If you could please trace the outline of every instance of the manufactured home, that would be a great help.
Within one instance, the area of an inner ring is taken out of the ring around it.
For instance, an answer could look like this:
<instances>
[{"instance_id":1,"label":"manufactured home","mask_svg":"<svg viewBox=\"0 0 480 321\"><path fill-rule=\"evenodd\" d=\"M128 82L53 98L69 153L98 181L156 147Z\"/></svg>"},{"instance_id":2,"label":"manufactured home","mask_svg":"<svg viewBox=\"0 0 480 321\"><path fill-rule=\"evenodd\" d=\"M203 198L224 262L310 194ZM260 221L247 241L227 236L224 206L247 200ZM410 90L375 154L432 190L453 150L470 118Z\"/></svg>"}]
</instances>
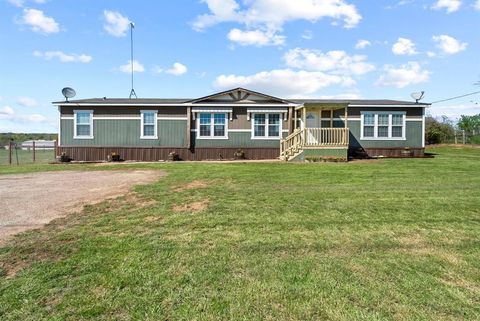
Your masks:
<instances>
[{"instance_id":1,"label":"manufactured home","mask_svg":"<svg viewBox=\"0 0 480 321\"><path fill-rule=\"evenodd\" d=\"M166 160L173 152L180 160L208 160L231 159L240 153L247 159L282 159L288 161L300 161L313 157L336 157L346 159L350 157L424 157L425 108L430 104L412 101L380 100L296 99L284 99L242 88L238 88L195 99L117 99L111 98L85 99L55 102L60 114L58 153L68 155L71 159L81 161L106 161L113 152L125 160L150 161Z\"/></svg>"}]
</instances>

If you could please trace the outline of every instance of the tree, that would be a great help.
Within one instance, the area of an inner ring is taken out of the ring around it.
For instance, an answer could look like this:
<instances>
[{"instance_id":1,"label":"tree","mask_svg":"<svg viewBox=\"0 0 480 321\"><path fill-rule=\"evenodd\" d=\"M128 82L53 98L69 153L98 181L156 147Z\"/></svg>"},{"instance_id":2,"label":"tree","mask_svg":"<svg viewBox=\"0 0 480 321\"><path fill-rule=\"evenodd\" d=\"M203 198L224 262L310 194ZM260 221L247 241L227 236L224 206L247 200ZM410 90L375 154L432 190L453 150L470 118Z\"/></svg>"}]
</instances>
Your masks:
<instances>
[{"instance_id":1,"label":"tree","mask_svg":"<svg viewBox=\"0 0 480 321\"><path fill-rule=\"evenodd\" d=\"M425 140L427 144L433 144L446 143L449 138L453 137L455 133L454 128L450 120L446 117L442 117L442 121L439 121L431 116L427 116L425 122Z\"/></svg>"},{"instance_id":2,"label":"tree","mask_svg":"<svg viewBox=\"0 0 480 321\"><path fill-rule=\"evenodd\" d=\"M458 127L463 130L470 133L474 134L479 132L480 130L480 114L471 116L462 115L458 123Z\"/></svg>"}]
</instances>

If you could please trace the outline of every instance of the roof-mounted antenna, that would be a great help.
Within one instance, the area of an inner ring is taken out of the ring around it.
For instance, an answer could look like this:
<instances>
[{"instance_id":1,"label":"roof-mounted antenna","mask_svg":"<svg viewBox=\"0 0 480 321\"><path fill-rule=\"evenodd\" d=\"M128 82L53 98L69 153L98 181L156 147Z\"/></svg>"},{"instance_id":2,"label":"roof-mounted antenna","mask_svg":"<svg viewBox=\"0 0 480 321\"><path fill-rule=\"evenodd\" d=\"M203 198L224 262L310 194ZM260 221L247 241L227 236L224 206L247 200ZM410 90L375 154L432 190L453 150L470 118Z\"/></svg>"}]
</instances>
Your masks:
<instances>
[{"instance_id":1,"label":"roof-mounted antenna","mask_svg":"<svg viewBox=\"0 0 480 321\"><path fill-rule=\"evenodd\" d=\"M71 98L75 97L76 93L74 89L70 87L66 87L62 89L62 95L65 97L66 101L67 103L68 101L68 99Z\"/></svg>"},{"instance_id":2,"label":"roof-mounted antenna","mask_svg":"<svg viewBox=\"0 0 480 321\"><path fill-rule=\"evenodd\" d=\"M415 92L411 94L411 96L416 102L417 103L424 97L425 93L426 92L422 91L420 92Z\"/></svg>"},{"instance_id":3,"label":"roof-mounted antenna","mask_svg":"<svg viewBox=\"0 0 480 321\"><path fill-rule=\"evenodd\" d=\"M134 58L133 39L133 31L134 27L135 27L133 22L130 22L131 40L131 58L130 62L131 66L131 91L129 97L131 100L133 96L134 97L137 98L136 91L135 93L134 86Z\"/></svg>"}]
</instances>

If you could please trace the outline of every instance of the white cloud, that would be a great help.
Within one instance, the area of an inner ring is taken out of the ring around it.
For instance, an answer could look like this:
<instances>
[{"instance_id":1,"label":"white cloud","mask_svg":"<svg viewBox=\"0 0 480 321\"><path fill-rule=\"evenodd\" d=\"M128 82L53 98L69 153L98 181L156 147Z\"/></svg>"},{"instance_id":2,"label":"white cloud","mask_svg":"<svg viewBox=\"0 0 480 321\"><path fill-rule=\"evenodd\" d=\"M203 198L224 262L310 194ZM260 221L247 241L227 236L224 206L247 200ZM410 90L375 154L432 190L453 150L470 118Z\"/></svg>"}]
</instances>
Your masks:
<instances>
[{"instance_id":1,"label":"white cloud","mask_svg":"<svg viewBox=\"0 0 480 321\"><path fill-rule=\"evenodd\" d=\"M417 62L410 62L397 68L391 65L384 65L384 72L375 83L377 86L403 88L410 85L425 82L429 80L430 72L422 69L421 65Z\"/></svg>"},{"instance_id":2,"label":"white cloud","mask_svg":"<svg viewBox=\"0 0 480 321\"><path fill-rule=\"evenodd\" d=\"M404 38L398 38L397 42L392 46L392 52L396 55L413 55L417 54L416 47L415 49L415 45L410 39Z\"/></svg>"},{"instance_id":3,"label":"white cloud","mask_svg":"<svg viewBox=\"0 0 480 321\"><path fill-rule=\"evenodd\" d=\"M138 61L137 60L133 60L133 69L134 73L141 73L145 71L145 69L143 65ZM118 69L120 71L124 73L131 73L132 71L132 62L130 59L125 65L121 65Z\"/></svg>"},{"instance_id":4,"label":"white cloud","mask_svg":"<svg viewBox=\"0 0 480 321\"><path fill-rule=\"evenodd\" d=\"M460 7L462 3L462 1L460 0L438 0L432 7L432 9L436 10L440 10L444 9L448 12L446 13L451 13L457 11Z\"/></svg>"},{"instance_id":5,"label":"white cloud","mask_svg":"<svg viewBox=\"0 0 480 321\"><path fill-rule=\"evenodd\" d=\"M437 56L437 54L436 53L432 51L428 51L427 54L428 57L432 58Z\"/></svg>"},{"instance_id":6,"label":"white cloud","mask_svg":"<svg viewBox=\"0 0 480 321\"><path fill-rule=\"evenodd\" d=\"M282 30L283 26L286 22L297 20L306 20L311 22L315 22L323 18L331 18L336 20L343 20L345 28L351 28L357 26L362 18L353 4L349 4L346 0L298 0L294 1L288 0L250 0L242 2L242 8L236 0L202 0L208 7L211 13L198 16L193 23L193 28L198 31L204 30L216 24L226 22L235 22L244 25L249 29L261 30L261 32L275 35ZM284 44L281 40L279 44Z\"/></svg>"},{"instance_id":7,"label":"white cloud","mask_svg":"<svg viewBox=\"0 0 480 321\"><path fill-rule=\"evenodd\" d=\"M171 74L177 76L185 74L188 70L188 68L184 65L178 62L177 62L173 64L172 68L169 69L165 71L166 73Z\"/></svg>"},{"instance_id":8,"label":"white cloud","mask_svg":"<svg viewBox=\"0 0 480 321\"><path fill-rule=\"evenodd\" d=\"M332 95L325 95L319 96L316 98L325 99L338 99L355 100L362 99L362 97L360 94L356 93L340 93L342 94Z\"/></svg>"},{"instance_id":9,"label":"white cloud","mask_svg":"<svg viewBox=\"0 0 480 321\"><path fill-rule=\"evenodd\" d=\"M104 26L104 30L109 34L115 37L122 37L126 35L128 29L130 24L130 20L126 17L122 15L118 12L106 10L104 10L104 17L105 21Z\"/></svg>"},{"instance_id":10,"label":"white cloud","mask_svg":"<svg viewBox=\"0 0 480 321\"><path fill-rule=\"evenodd\" d=\"M14 114L14 110L9 106L5 106L1 109L0 110L0 117L3 116L8 115L12 115Z\"/></svg>"},{"instance_id":11,"label":"white cloud","mask_svg":"<svg viewBox=\"0 0 480 321\"><path fill-rule=\"evenodd\" d=\"M356 75L356 76L365 74L374 70L375 66L372 64L367 62L367 57L362 55L357 55L349 56L346 52L337 50L324 53L318 50L296 48L289 51L283 56L287 66L310 71L320 71L345 76Z\"/></svg>"},{"instance_id":12,"label":"white cloud","mask_svg":"<svg viewBox=\"0 0 480 321\"><path fill-rule=\"evenodd\" d=\"M371 46L371 42L370 41L361 39L360 41L359 39L355 46L355 49L364 49L369 46Z\"/></svg>"},{"instance_id":13,"label":"white cloud","mask_svg":"<svg viewBox=\"0 0 480 321\"><path fill-rule=\"evenodd\" d=\"M45 51L47 52L34 51L33 54L36 57L44 58L46 60L51 60L55 58L57 58L60 62L65 63L72 62L85 63L89 63L93 59L91 56L84 54L67 54L61 51Z\"/></svg>"},{"instance_id":14,"label":"white cloud","mask_svg":"<svg viewBox=\"0 0 480 321\"><path fill-rule=\"evenodd\" d=\"M32 31L44 34L56 33L60 31L59 24L51 17L46 16L41 10L27 8L23 10L23 15L18 23L22 24L29 25Z\"/></svg>"},{"instance_id":15,"label":"white cloud","mask_svg":"<svg viewBox=\"0 0 480 321\"><path fill-rule=\"evenodd\" d=\"M437 43L437 48L438 48L445 54L451 55L456 54L466 49L468 45L467 43L463 43L456 39L450 36L446 35L440 35L438 36L434 36L432 37L433 41Z\"/></svg>"},{"instance_id":16,"label":"white cloud","mask_svg":"<svg viewBox=\"0 0 480 321\"><path fill-rule=\"evenodd\" d=\"M23 123L42 123L47 121L47 118L45 116L38 114L21 114L19 115L15 113L13 109L9 106L4 106L4 107L0 109L0 120L4 120L9 121Z\"/></svg>"},{"instance_id":17,"label":"white cloud","mask_svg":"<svg viewBox=\"0 0 480 321\"><path fill-rule=\"evenodd\" d=\"M310 30L305 30L303 34L300 36L304 39L309 40L313 39L313 32Z\"/></svg>"},{"instance_id":18,"label":"white cloud","mask_svg":"<svg viewBox=\"0 0 480 321\"><path fill-rule=\"evenodd\" d=\"M285 97L302 96L308 95L316 92L320 89L333 85L341 85L348 86L352 84L353 80L348 77L344 77L337 75L330 75L323 72L311 72L302 70L296 71L289 69L278 69L280 70L264 71L248 76L232 75L221 75L217 77L214 83L214 87L221 89L237 87L246 87L255 90Z\"/></svg>"},{"instance_id":19,"label":"white cloud","mask_svg":"<svg viewBox=\"0 0 480 321\"><path fill-rule=\"evenodd\" d=\"M167 69L166 70L159 66L153 66L152 71L154 73L158 74L163 72L177 76L179 76L185 74L188 70L187 66L184 65L184 64L177 62L173 64L171 68Z\"/></svg>"},{"instance_id":20,"label":"white cloud","mask_svg":"<svg viewBox=\"0 0 480 321\"><path fill-rule=\"evenodd\" d=\"M15 6L19 7L23 7L26 1L24 0L7 0L9 3ZM33 0L33 2L38 4L42 4L46 3L46 0Z\"/></svg>"},{"instance_id":21,"label":"white cloud","mask_svg":"<svg viewBox=\"0 0 480 321\"><path fill-rule=\"evenodd\" d=\"M269 31L264 32L264 31L259 30L243 31L239 29L235 28L229 32L227 36L230 41L237 43L243 46L252 45L256 46L279 45L283 45L285 42L285 37L278 35L273 32Z\"/></svg>"},{"instance_id":22,"label":"white cloud","mask_svg":"<svg viewBox=\"0 0 480 321\"><path fill-rule=\"evenodd\" d=\"M480 0L477 0L475 4L474 3L474 7L475 9L480 11Z\"/></svg>"},{"instance_id":23,"label":"white cloud","mask_svg":"<svg viewBox=\"0 0 480 321\"><path fill-rule=\"evenodd\" d=\"M38 102L34 99L29 97L20 97L17 99L17 103L22 106L25 107L34 107L38 106Z\"/></svg>"}]
</instances>

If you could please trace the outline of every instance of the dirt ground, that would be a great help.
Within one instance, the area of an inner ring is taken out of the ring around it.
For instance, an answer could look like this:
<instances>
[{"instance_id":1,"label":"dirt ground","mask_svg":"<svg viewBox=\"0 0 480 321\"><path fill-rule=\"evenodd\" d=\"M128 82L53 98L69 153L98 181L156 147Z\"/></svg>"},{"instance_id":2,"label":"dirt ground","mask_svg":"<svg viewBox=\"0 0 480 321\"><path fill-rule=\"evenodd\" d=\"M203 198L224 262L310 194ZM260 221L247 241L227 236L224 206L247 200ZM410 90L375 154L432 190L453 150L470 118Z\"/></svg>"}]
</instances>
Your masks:
<instances>
[{"instance_id":1,"label":"dirt ground","mask_svg":"<svg viewBox=\"0 0 480 321\"><path fill-rule=\"evenodd\" d=\"M79 211L84 205L98 202L108 198L115 197L125 194L134 185L153 182L165 175L164 171L130 170L126 171L66 171L0 176L0 244L13 235L23 231L38 228L56 218L64 216L74 211Z\"/></svg>"}]
</instances>

